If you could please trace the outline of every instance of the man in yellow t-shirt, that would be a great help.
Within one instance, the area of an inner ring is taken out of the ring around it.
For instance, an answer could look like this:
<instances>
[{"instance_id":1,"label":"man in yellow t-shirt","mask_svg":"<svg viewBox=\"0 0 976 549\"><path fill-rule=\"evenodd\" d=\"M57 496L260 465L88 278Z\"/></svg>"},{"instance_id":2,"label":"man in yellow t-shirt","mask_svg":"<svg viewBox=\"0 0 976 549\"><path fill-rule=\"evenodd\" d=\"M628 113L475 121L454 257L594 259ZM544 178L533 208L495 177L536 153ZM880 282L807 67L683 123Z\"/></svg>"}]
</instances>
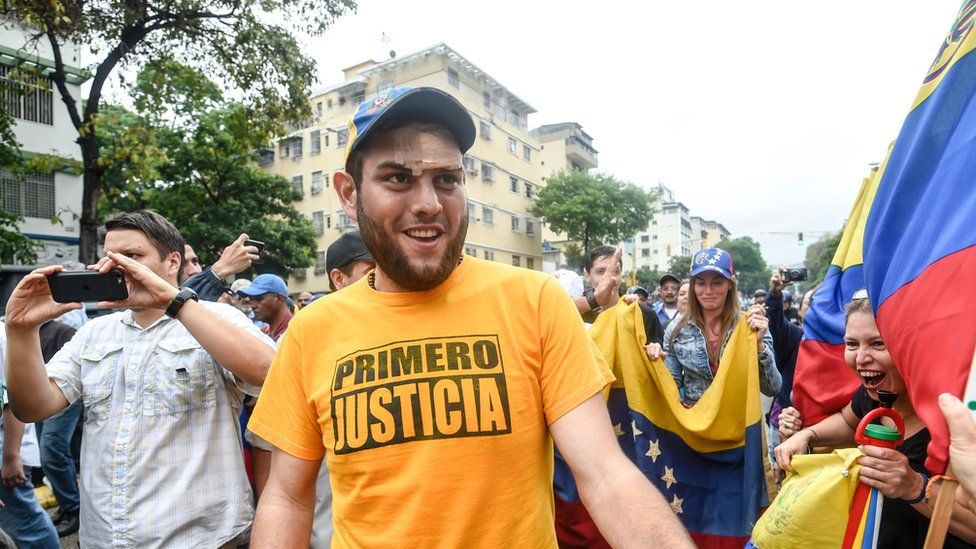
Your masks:
<instances>
[{"instance_id":1,"label":"man in yellow t-shirt","mask_svg":"<svg viewBox=\"0 0 976 549\"><path fill-rule=\"evenodd\" d=\"M576 475L582 497L608 540L616 546L692 547L688 536L662 497L619 450L600 391L614 380L557 281L542 274L462 256L468 221L462 157L475 140L475 127L466 109L450 95L432 88L399 88L361 105L351 122L346 167L333 178L345 212L358 221L363 240L378 265L365 279L310 304L294 318L283 338L249 428L274 446L271 475L257 511L252 537L253 547L307 547L312 519L315 474L325 456L333 488L334 547L479 547L502 546L555 547L552 486L552 443L553 439Z\"/></svg>"}]
</instances>

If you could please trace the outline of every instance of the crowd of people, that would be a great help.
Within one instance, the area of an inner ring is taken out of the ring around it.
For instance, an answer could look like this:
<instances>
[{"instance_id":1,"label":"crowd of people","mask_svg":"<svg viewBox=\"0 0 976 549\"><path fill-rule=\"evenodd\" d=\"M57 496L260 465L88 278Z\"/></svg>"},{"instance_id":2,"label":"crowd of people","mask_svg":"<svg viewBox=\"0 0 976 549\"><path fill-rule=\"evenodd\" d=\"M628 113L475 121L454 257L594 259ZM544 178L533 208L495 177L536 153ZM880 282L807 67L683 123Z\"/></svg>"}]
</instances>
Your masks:
<instances>
[{"instance_id":1,"label":"crowd of people","mask_svg":"<svg viewBox=\"0 0 976 549\"><path fill-rule=\"evenodd\" d=\"M805 425L789 399L804 310L790 314L792 297L778 272L767 290L741 305L731 254L717 247L696 251L687 273L664 274L655 289L621 288L621 250L603 246L589 251L581 276L563 269L554 276L463 256L467 214L462 157L476 137L473 119L456 98L433 88L398 88L360 106L350 123L346 165L333 179L343 209L361 228L341 236L326 250L329 295L302 292L293 298L284 279L274 274L235 279L261 257L244 233L205 269L175 226L151 210L120 213L106 221L102 258L88 269L124 272L129 296L124 301L98 303L118 311L88 320L80 303L55 303L47 279L66 266L46 266L25 276L9 298L0 341L4 385L0 527L18 547L60 547L59 537L78 531L81 547L186 547L557 546L553 494L554 442L560 462L572 471L581 499L607 544L617 547L692 547L692 540L662 495L619 448L602 393L615 377L585 331L606 310L636 302L642 313L648 358L665 362L686 407L693 407L715 379L729 334L742 322L754 333L761 392L770 399L776 463L788 472L792 454L852 445L856 421L879 404L879 391L899 394L893 405L906 419L907 437L895 451L864 446L860 480L888 497L881 525L883 547L917 547L932 511L923 496L929 480L923 464L928 436L884 347L867 299L855 295L847 312L846 361L864 382L847 408L817 425ZM940 400L952 430L951 460L963 487L950 528L950 547L971 547L976 537L976 427L960 401L947 395ZM36 467L42 470L59 504L54 518L39 507L31 480Z\"/></svg>"}]
</instances>

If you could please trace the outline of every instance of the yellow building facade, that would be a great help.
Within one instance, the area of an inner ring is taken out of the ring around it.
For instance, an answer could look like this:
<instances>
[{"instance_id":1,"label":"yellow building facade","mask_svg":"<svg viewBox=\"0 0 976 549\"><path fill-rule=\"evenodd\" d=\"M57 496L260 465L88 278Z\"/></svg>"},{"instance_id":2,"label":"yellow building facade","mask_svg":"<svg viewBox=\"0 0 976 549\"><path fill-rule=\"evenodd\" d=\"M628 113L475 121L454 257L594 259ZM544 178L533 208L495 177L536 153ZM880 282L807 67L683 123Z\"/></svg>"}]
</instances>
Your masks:
<instances>
[{"instance_id":1,"label":"yellow building facade","mask_svg":"<svg viewBox=\"0 0 976 549\"><path fill-rule=\"evenodd\" d=\"M392 87L411 86L430 86L446 91L461 101L474 117L478 138L463 160L470 221L464 249L469 255L537 270L543 268L542 233L539 220L530 213L543 176L539 141L528 129L528 117L535 109L448 46L441 44L418 52L380 62L368 61L345 69L343 83L316 92L310 97L313 119L307 126L277 140L274 149L264 152L261 164L266 170L290 180L305 195L296 208L311 219L318 235L315 267L294 271L288 282L291 293L328 291L329 283L325 270L326 248L343 233L356 228L356 224L346 216L332 186L333 173L343 168L349 121L359 105Z\"/></svg>"}]
</instances>

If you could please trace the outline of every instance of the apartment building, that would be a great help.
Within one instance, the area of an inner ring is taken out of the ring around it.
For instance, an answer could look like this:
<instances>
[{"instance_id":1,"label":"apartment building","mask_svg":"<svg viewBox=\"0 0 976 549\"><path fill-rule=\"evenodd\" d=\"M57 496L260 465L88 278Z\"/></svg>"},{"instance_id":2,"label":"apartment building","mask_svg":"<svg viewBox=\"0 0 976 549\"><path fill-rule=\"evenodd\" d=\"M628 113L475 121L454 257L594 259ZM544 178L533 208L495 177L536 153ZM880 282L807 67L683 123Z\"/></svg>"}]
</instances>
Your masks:
<instances>
[{"instance_id":1,"label":"apartment building","mask_svg":"<svg viewBox=\"0 0 976 549\"><path fill-rule=\"evenodd\" d=\"M314 268L295 271L288 282L291 291L325 291L328 287L325 258L327 246L343 233L357 226L343 211L332 187L332 174L343 167L348 134L347 125L358 105L396 86L430 86L444 90L460 100L473 115L479 136L464 160L470 220L465 249L469 255L537 270L543 267L542 234L539 220L530 213L541 182L543 150L539 140L529 131L528 118L536 109L446 44L440 44L420 51L379 62L367 61L345 69L343 82L315 92L310 99L314 118L304 127L296 129L276 142L275 147L264 152L261 162L265 169L290 180L305 194L297 209L311 219L318 235L318 249ZM566 164L567 155L586 150L583 143L573 144L550 162ZM595 166L595 149L591 160Z\"/></svg>"},{"instance_id":2,"label":"apartment building","mask_svg":"<svg viewBox=\"0 0 976 549\"><path fill-rule=\"evenodd\" d=\"M662 184L659 184L650 191L658 197L657 211L646 230L637 234L632 241L621 244L628 256L624 261L625 272L644 267L663 272L667 270L672 257L691 254L704 247L714 246L718 241L729 236L729 231L720 223L691 215L688 207L675 199L674 191Z\"/></svg>"},{"instance_id":3,"label":"apartment building","mask_svg":"<svg viewBox=\"0 0 976 549\"><path fill-rule=\"evenodd\" d=\"M54 71L54 57L46 40L32 41L24 29L13 24L0 26L0 79L2 108L14 118L14 132L24 158L48 154L81 161L80 147L75 141L77 133L69 118L67 110L49 77ZM80 170L65 166L59 172L27 174L22 180L0 170L0 194L4 211L24 217L18 230L37 242L37 265L24 265L15 259L14 264L0 265L0 297L6 296L24 273L36 267L77 259L78 251L83 182ZM80 103L80 86L89 76L81 68L81 51L77 46L69 45L62 49L69 89L76 102Z\"/></svg>"},{"instance_id":4,"label":"apartment building","mask_svg":"<svg viewBox=\"0 0 976 549\"><path fill-rule=\"evenodd\" d=\"M541 181L545 184L552 175L564 169L571 169L588 171L598 166L598 152L593 146L592 137L583 130L580 124L573 122L543 125L531 131L532 135L539 141ZM566 235L554 231L545 224L542 229L543 251L543 270L551 273L566 263L565 246L571 242Z\"/></svg>"}]
</instances>

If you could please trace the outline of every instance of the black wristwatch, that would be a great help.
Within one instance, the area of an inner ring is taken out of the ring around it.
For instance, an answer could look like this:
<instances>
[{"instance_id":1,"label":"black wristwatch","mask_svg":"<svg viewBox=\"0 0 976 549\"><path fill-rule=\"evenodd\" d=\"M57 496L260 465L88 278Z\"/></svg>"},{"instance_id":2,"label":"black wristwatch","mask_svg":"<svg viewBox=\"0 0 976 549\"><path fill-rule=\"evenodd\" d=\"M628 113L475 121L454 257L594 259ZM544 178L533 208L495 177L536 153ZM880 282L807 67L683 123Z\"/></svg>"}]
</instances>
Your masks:
<instances>
[{"instance_id":1,"label":"black wristwatch","mask_svg":"<svg viewBox=\"0 0 976 549\"><path fill-rule=\"evenodd\" d=\"M591 311L599 312L601 308L595 297L595 288L587 288L583 293L583 295L586 299L588 304L591 308Z\"/></svg>"},{"instance_id":2,"label":"black wristwatch","mask_svg":"<svg viewBox=\"0 0 976 549\"><path fill-rule=\"evenodd\" d=\"M192 288L182 288L174 298L166 309L165 314L170 317L175 319L181 309L188 300L199 301L197 293Z\"/></svg>"}]
</instances>

